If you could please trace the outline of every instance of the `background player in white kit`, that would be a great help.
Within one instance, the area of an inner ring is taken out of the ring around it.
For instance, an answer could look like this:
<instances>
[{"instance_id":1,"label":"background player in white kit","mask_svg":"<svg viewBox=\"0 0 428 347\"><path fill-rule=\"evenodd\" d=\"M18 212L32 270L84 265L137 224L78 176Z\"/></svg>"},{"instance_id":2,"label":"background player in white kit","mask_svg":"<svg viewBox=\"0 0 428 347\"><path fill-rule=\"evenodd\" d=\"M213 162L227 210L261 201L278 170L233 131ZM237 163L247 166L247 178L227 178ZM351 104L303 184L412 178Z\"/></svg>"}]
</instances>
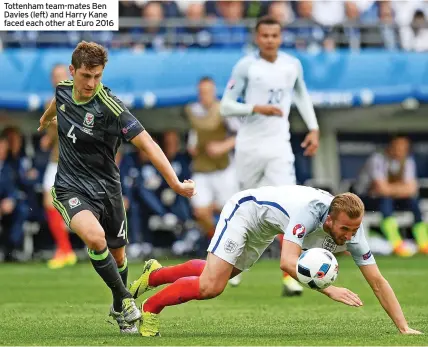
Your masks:
<instances>
[{"instance_id":1,"label":"background player in white kit","mask_svg":"<svg viewBox=\"0 0 428 347\"><path fill-rule=\"evenodd\" d=\"M225 117L241 116L241 123L236 140L235 150L236 170L241 190L271 185L276 186L296 183L294 163L294 156L290 142L290 125L288 120L293 94L295 103L309 130L302 145L305 149L304 155L313 156L317 151L319 139L319 129L313 106L304 81L302 65L299 60L287 54L278 51L282 42L280 22L269 17L262 17L256 25L256 43L259 48L259 52L245 57L238 61L233 70L231 78L222 98L220 112ZM283 295L292 295L301 294L303 288L291 277L284 273L283 283L284 287ZM239 284L240 276L230 282L235 285ZM238 98L242 98L242 102L237 102Z\"/></svg>"},{"instance_id":2,"label":"background player in white kit","mask_svg":"<svg viewBox=\"0 0 428 347\"><path fill-rule=\"evenodd\" d=\"M359 197L351 193L340 194L335 197L326 192L310 187L290 185L277 187L264 187L243 191L234 195L224 207L214 236L208 249L206 264L182 264L170 267L163 267L155 260L147 261L142 276L131 287L130 291L136 298L149 289L167 283L173 283L144 302L142 306L142 321L139 332L144 336L155 336L159 334L159 314L164 307L183 303L194 299L201 300L213 298L221 294L225 288L229 279L252 266L272 242L278 233L284 233L284 244L282 249L280 267L296 279L296 264L302 250L315 247L326 248L335 253L348 250L383 307L402 334L421 334L409 327L399 303L387 280L382 276L367 243L361 223L364 215L364 205ZM331 286L319 291L332 299L357 308L363 304L358 295L345 288Z\"/></svg>"}]
</instances>

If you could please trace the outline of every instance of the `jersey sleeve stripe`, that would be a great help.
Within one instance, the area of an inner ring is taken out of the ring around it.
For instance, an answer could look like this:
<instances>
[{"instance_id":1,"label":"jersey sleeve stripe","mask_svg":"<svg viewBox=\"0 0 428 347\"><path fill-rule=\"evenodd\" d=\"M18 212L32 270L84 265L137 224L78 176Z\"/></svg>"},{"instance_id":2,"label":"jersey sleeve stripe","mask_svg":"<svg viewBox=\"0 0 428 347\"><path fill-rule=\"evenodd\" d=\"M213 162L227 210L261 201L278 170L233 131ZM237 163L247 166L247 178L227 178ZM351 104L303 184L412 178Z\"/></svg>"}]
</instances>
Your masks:
<instances>
[{"instance_id":1,"label":"jersey sleeve stripe","mask_svg":"<svg viewBox=\"0 0 428 347\"><path fill-rule=\"evenodd\" d=\"M110 97L104 89L103 91L105 94L107 98L106 98L112 105L113 106L119 111L119 114L125 110L120 106L120 104L115 101L111 96Z\"/></svg>"},{"instance_id":2,"label":"jersey sleeve stripe","mask_svg":"<svg viewBox=\"0 0 428 347\"><path fill-rule=\"evenodd\" d=\"M118 116L123 112L123 108L112 98L110 97L104 89L101 89L99 95L102 102L117 116Z\"/></svg>"},{"instance_id":3,"label":"jersey sleeve stripe","mask_svg":"<svg viewBox=\"0 0 428 347\"><path fill-rule=\"evenodd\" d=\"M73 85L73 81L71 80L62 80L64 81L60 81L58 84L58 85L71 86Z\"/></svg>"}]
</instances>

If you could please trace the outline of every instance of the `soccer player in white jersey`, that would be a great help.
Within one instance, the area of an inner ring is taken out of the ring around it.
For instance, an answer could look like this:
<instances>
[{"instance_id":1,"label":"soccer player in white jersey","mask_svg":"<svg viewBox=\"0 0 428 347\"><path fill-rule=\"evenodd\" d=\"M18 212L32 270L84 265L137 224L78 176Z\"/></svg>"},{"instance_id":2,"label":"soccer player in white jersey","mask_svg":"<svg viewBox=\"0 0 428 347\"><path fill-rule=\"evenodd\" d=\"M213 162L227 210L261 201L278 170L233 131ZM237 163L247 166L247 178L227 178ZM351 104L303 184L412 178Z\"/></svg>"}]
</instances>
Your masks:
<instances>
[{"instance_id":1,"label":"soccer player in white jersey","mask_svg":"<svg viewBox=\"0 0 428 347\"><path fill-rule=\"evenodd\" d=\"M232 75L221 101L220 113L225 117L241 116L241 123L236 139L235 152L236 170L241 190L270 185L275 186L296 183L294 163L294 156L290 142L290 131L289 116L291 103L293 98L298 109L309 130L302 144L305 149L304 155L313 156L317 151L319 139L319 129L312 102L304 82L302 65L298 59L279 51L282 41L280 23L271 17L262 17L256 25L256 40L259 50L258 54L252 54L240 59L233 69ZM283 295L300 295L303 288L291 277L284 273L283 280ZM235 285L239 284L240 276L230 282ZM237 102L240 97L243 102Z\"/></svg>"},{"instance_id":2,"label":"soccer player in white jersey","mask_svg":"<svg viewBox=\"0 0 428 347\"><path fill-rule=\"evenodd\" d=\"M135 298L152 288L168 283L172 283L145 301L142 306L142 320L139 333L144 336L159 336L159 313L167 306L181 304L191 300L202 300L214 298L222 293L230 279L253 265L272 242L278 233L284 233L284 240L279 267L297 279L295 267L302 250L316 247L328 249L334 253L348 250L383 307L401 333L406 334L419 334L420 332L409 328L399 303L392 289L379 270L365 238L362 222L365 206L357 195L350 193L341 194L334 197L328 193L314 188L296 185L274 187L270 186L242 191L234 195L223 208L214 236L209 246L207 260L192 260L176 266L163 267L155 260L149 260L144 267L143 274L131 286L130 291ZM358 295L345 288L332 286L319 291L333 300L355 307L364 305Z\"/></svg>"}]
</instances>

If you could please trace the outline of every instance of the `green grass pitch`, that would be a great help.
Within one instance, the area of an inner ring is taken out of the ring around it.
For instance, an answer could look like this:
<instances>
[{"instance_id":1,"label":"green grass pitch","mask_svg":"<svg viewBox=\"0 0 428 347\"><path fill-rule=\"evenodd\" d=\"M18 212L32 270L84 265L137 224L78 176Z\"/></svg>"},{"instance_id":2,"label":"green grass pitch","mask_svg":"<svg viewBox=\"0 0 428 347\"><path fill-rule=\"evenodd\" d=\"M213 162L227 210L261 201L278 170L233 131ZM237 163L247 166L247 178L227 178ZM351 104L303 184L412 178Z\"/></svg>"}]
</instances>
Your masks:
<instances>
[{"instance_id":1,"label":"green grass pitch","mask_svg":"<svg viewBox=\"0 0 428 347\"><path fill-rule=\"evenodd\" d=\"M278 261L263 260L258 263L245 275L241 287L227 288L221 296L213 300L192 302L178 306L168 307L161 313L161 338L149 339L138 336L121 336L117 327L107 323L110 300L110 293L89 263L81 263L74 267L55 271L48 270L44 264L0 264L0 345L170 345L368 345L428 345L428 257L419 256L409 259L401 259L390 257L377 258L381 270L396 292L411 327L426 332L421 336L400 336L350 257L339 257L340 269L337 285L346 287L359 294L364 303L362 308L347 307L309 289L299 298L280 298L281 287ZM131 280L139 274L142 264L132 264L129 271Z\"/></svg>"}]
</instances>

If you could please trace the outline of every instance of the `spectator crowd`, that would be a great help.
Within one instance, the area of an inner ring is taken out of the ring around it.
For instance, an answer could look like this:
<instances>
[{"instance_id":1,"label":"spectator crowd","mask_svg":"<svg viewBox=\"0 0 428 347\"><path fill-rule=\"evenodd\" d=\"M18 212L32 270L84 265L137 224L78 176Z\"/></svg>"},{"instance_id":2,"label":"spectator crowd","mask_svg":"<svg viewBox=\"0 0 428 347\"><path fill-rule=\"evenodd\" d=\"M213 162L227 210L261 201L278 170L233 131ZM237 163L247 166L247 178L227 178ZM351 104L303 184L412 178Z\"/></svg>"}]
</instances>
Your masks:
<instances>
[{"instance_id":1,"label":"spectator crowd","mask_svg":"<svg viewBox=\"0 0 428 347\"><path fill-rule=\"evenodd\" d=\"M421 0L393 1L377 1L369 0L349 1L345 0L331 1L325 0L309 1L305 0L291 1L138 1L120 1L119 7L120 27L118 32L109 31L67 32L49 32L21 31L0 33L3 48L20 48L73 47L82 40L98 42L112 49L116 48L151 49L157 50L197 48L233 48L242 49L252 44L252 29L256 18L268 14L279 20L283 25L284 48L294 48L302 50L322 50L331 51L337 48L349 48L355 50L367 48L399 49L419 52L428 50L428 30L426 18L428 11L428 2Z\"/></svg>"}]
</instances>

